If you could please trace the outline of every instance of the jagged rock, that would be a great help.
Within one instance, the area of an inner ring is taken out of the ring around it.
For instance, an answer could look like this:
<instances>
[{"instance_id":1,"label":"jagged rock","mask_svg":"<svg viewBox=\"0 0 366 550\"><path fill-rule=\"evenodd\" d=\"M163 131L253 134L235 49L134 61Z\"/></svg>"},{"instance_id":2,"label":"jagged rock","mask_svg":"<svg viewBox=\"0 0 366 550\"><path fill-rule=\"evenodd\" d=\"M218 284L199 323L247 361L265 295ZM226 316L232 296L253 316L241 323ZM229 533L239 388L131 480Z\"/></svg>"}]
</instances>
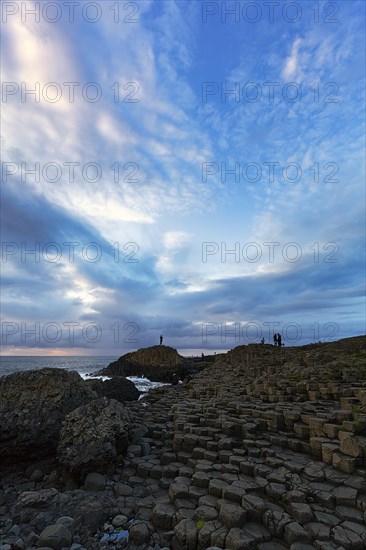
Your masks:
<instances>
[{"instance_id":1,"label":"jagged rock","mask_svg":"<svg viewBox=\"0 0 366 550\"><path fill-rule=\"evenodd\" d=\"M175 513L175 508L170 505L158 503L153 510L152 520L153 526L167 530L172 529L172 520Z\"/></svg>"},{"instance_id":2,"label":"jagged rock","mask_svg":"<svg viewBox=\"0 0 366 550\"><path fill-rule=\"evenodd\" d=\"M117 457L126 452L128 444L129 430L132 420L131 412L119 402L104 397L78 408L67 416L64 420L60 434L60 440L58 448L58 458L61 464L74 476L97 470L116 461Z\"/></svg>"},{"instance_id":3,"label":"jagged rock","mask_svg":"<svg viewBox=\"0 0 366 550\"><path fill-rule=\"evenodd\" d=\"M176 526L174 530L179 541L181 543L187 547L187 550L195 550L197 546L198 529L195 522L189 519L182 519Z\"/></svg>"},{"instance_id":4,"label":"jagged rock","mask_svg":"<svg viewBox=\"0 0 366 550\"><path fill-rule=\"evenodd\" d=\"M86 385L78 373L55 368L45 368L40 370L28 371L8 375L0 378L0 461L37 459L55 453L61 425L66 415L78 407L89 402L96 397L95 393Z\"/></svg>"},{"instance_id":5,"label":"jagged rock","mask_svg":"<svg viewBox=\"0 0 366 550\"><path fill-rule=\"evenodd\" d=\"M110 399L114 399L122 403L129 401L134 401L138 399L141 392L137 389L134 383L124 377L114 377L113 379L107 380L94 379L86 380L85 382L93 391L97 393L98 397L107 397Z\"/></svg>"}]
</instances>

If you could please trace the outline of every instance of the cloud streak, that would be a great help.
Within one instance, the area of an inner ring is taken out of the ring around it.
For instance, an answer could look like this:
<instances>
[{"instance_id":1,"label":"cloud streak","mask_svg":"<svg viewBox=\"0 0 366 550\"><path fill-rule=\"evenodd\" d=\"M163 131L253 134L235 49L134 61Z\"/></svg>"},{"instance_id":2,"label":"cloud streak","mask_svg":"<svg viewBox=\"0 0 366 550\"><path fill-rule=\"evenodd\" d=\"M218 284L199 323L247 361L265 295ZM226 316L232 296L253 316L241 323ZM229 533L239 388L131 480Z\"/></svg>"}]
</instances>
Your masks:
<instances>
[{"instance_id":1,"label":"cloud streak","mask_svg":"<svg viewBox=\"0 0 366 550\"><path fill-rule=\"evenodd\" d=\"M326 323L338 323L337 337L363 333L364 219L364 120L359 106L364 82L362 42L365 32L356 14L362 3L340 4L339 22L331 25L324 22L324 2L319 23L313 21L310 10L296 25L278 17L273 24L264 20L257 25L212 17L204 24L197 2L137 2L139 23L114 23L110 13L93 25L77 16L74 23L23 22L14 15L4 27L3 80L19 84L19 92L9 96L4 104L4 134L3 159L18 169L3 182L3 321L19 324L19 331L5 343L5 353L60 349L108 354L156 343L159 334L182 351L227 349L236 343L234 338L222 339L222 324L257 322L264 332L270 322L297 323L304 327L300 343L316 339L310 326L322 327L320 337L332 339ZM87 341L80 332L71 343L66 334L59 342L21 340L21 323L96 323L104 329L100 341ZM50 81L60 84L63 98L53 104L42 92ZM103 93L95 103L84 98L85 85L94 81ZM40 103L30 94L22 102L21 81L31 90L39 81ZM218 90L202 102L202 85L210 81ZM43 172L49 162L60 166L61 177L51 182L52 170ZM218 329L203 343L202 325L210 323ZM76 82L74 103L68 100L66 82ZM138 327L138 342L129 341L130 322ZM24 173L22 163L29 171L39 162L40 177ZM216 173L203 177L203 163L210 163ZM39 261L22 250L33 250L39 245ZM58 261L50 261L58 246L63 254ZM209 243L211 253L204 259L204 243ZM116 322L121 333L118 340L112 328ZM268 243L273 243L275 255L271 261ZM75 243L74 259L70 261L70 244ZM298 262L291 259L298 249L302 252ZM254 262L251 255L258 250L262 255ZM70 162L75 172L70 178Z\"/></svg>"}]
</instances>

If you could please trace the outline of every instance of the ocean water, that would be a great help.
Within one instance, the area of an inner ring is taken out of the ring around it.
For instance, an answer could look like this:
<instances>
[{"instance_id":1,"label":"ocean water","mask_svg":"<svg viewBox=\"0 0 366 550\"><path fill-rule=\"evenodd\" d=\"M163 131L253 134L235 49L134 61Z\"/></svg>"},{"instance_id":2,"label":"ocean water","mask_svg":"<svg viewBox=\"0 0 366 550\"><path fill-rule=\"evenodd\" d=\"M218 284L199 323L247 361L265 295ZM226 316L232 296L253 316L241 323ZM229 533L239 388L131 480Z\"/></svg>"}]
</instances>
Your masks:
<instances>
[{"instance_id":1,"label":"ocean water","mask_svg":"<svg viewBox=\"0 0 366 550\"><path fill-rule=\"evenodd\" d=\"M85 379L94 378L90 374L105 367L110 363L116 360L118 356L99 356L95 357L89 356L0 356L0 376L4 376L12 373L24 371L41 369L46 367L55 368L61 368L72 371L76 371ZM152 388L166 385L158 382L152 382L146 378L128 377L142 393L146 393ZM94 377L97 378L106 379L109 377Z\"/></svg>"}]
</instances>

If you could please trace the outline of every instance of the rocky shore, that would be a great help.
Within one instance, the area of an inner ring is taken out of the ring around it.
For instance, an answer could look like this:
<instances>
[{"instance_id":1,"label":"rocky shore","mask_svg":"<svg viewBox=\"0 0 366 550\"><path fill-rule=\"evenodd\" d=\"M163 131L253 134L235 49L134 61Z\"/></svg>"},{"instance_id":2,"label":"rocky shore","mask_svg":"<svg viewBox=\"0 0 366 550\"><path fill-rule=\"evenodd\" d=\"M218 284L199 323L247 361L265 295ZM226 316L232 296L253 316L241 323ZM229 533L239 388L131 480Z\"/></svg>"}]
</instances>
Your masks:
<instances>
[{"instance_id":1,"label":"rocky shore","mask_svg":"<svg viewBox=\"0 0 366 550\"><path fill-rule=\"evenodd\" d=\"M366 548L366 337L357 337L336 342L284 349L266 345L241 346L207 364L186 383L153 389L140 401L122 401L96 391L74 373L43 373L40 378L34 372L0 378L0 438L1 458L0 523L0 550L52 549L57 550L96 550L100 548L128 548L132 550L205 550L209 549L248 550L361 550Z\"/></svg>"},{"instance_id":2,"label":"rocky shore","mask_svg":"<svg viewBox=\"0 0 366 550\"><path fill-rule=\"evenodd\" d=\"M168 346L160 345L144 348L124 355L116 361L104 368L94 373L94 375L101 376L110 376L114 377L121 376L125 377L130 376L147 377L150 381L176 384L178 381L187 379L204 369L207 365L215 360L215 356L207 356L203 361L201 357L191 358L187 358L178 354L177 350Z\"/></svg>"}]
</instances>

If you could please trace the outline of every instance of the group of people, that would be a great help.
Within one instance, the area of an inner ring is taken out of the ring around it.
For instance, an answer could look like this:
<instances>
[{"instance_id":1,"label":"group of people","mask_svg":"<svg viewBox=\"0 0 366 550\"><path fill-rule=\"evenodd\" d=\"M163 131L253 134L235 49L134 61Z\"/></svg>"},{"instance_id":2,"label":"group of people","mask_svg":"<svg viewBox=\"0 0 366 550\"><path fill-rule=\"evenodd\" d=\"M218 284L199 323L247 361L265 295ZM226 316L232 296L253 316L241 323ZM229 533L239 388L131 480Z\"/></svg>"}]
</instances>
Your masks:
<instances>
[{"instance_id":1,"label":"group of people","mask_svg":"<svg viewBox=\"0 0 366 550\"><path fill-rule=\"evenodd\" d=\"M281 334L277 333L275 333L273 337L274 345L275 346L279 346L280 348L283 344L282 343L282 338Z\"/></svg>"}]
</instances>

